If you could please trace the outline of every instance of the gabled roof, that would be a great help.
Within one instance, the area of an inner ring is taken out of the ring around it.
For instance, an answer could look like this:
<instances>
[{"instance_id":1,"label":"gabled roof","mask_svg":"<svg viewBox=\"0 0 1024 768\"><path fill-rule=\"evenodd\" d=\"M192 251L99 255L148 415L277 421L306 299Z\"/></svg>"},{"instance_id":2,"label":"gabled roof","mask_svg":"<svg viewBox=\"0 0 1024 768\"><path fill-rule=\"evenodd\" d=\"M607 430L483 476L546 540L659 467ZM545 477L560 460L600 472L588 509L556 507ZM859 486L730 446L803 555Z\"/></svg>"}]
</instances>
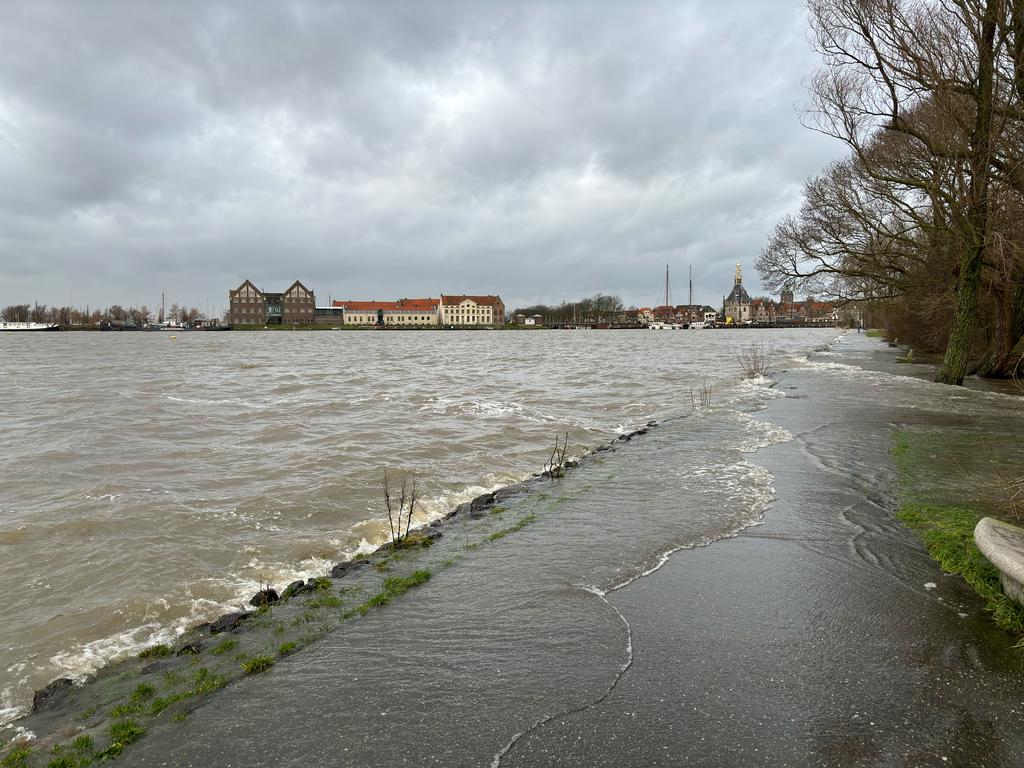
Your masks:
<instances>
[{"instance_id":1,"label":"gabled roof","mask_svg":"<svg viewBox=\"0 0 1024 768\"><path fill-rule=\"evenodd\" d=\"M308 288L297 279L294 283L285 290L284 294L288 294L297 286L303 289L307 293L312 296L314 292Z\"/></svg>"},{"instance_id":2,"label":"gabled roof","mask_svg":"<svg viewBox=\"0 0 1024 768\"><path fill-rule=\"evenodd\" d=\"M474 302L478 305L491 306L502 304L500 297L496 296L453 295L441 295L441 304L448 306L456 306L465 300L470 300Z\"/></svg>"},{"instance_id":3,"label":"gabled roof","mask_svg":"<svg viewBox=\"0 0 1024 768\"><path fill-rule=\"evenodd\" d=\"M235 295L247 286L253 289L258 295L263 296L263 292L256 287L250 280L246 279L238 288L233 290L229 291L229 296Z\"/></svg>"}]
</instances>

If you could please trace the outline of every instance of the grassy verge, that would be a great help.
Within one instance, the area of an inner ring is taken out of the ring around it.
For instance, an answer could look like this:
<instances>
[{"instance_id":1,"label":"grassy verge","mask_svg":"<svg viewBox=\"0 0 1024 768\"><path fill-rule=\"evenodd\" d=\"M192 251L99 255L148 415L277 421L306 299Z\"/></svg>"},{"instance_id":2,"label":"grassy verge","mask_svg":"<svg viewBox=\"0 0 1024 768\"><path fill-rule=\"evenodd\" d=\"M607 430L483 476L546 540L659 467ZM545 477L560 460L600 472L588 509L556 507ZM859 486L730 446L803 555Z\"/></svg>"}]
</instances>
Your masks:
<instances>
[{"instance_id":1,"label":"grassy verge","mask_svg":"<svg viewBox=\"0 0 1024 768\"><path fill-rule=\"evenodd\" d=\"M974 528L983 516L999 517L993 511L981 512L974 503L950 503L950 484L939 479L949 477L951 472L962 473L953 485L967 497L962 484L982 481L972 471L969 457L982 458L993 455L991 450L970 436L961 437L960 443L954 444L950 435L943 433L920 433L908 430L894 430L890 452L900 475L902 502L896 518L920 537L931 557L948 573L962 577L985 602L986 609L996 625L1024 641L1024 607L1003 594L997 570L977 548L974 538ZM940 504L936 502L936 496L945 496Z\"/></svg>"},{"instance_id":2,"label":"grassy verge","mask_svg":"<svg viewBox=\"0 0 1024 768\"><path fill-rule=\"evenodd\" d=\"M947 573L959 575L982 597L993 620L999 627L1024 639L1024 608L1006 596L1002 591L997 570L978 549L974 541L974 527L983 516L971 509L960 507L946 507L924 504L904 504L896 517L907 526L919 534L929 553Z\"/></svg>"}]
</instances>

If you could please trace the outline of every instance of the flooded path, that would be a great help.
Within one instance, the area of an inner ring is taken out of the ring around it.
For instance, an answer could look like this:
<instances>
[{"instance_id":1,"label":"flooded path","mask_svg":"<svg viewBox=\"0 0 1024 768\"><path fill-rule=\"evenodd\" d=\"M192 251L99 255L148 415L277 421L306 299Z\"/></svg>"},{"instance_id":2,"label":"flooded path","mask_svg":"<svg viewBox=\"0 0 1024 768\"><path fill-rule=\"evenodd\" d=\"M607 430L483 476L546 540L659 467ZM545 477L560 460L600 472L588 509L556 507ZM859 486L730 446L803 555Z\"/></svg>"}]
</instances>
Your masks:
<instances>
[{"instance_id":1,"label":"flooded path","mask_svg":"<svg viewBox=\"0 0 1024 768\"><path fill-rule=\"evenodd\" d=\"M468 548L473 522L453 523L429 555L435 576L416 592L333 631L312 647L277 664L271 673L231 685L183 723L162 724L125 755L127 764L146 766L466 765L477 766L1018 765L1024 741L1018 726L1024 697L1024 664L1010 637L991 627L976 596L957 578L944 576L914 537L893 521L897 484L888 455L893 425L971 424L1023 431L1022 403L1000 394L966 392L859 367L872 362L878 343L849 335L836 351L787 368L743 413L722 407L673 419L591 461L549 488L512 501L500 515L530 523L480 549Z\"/></svg>"}]
</instances>

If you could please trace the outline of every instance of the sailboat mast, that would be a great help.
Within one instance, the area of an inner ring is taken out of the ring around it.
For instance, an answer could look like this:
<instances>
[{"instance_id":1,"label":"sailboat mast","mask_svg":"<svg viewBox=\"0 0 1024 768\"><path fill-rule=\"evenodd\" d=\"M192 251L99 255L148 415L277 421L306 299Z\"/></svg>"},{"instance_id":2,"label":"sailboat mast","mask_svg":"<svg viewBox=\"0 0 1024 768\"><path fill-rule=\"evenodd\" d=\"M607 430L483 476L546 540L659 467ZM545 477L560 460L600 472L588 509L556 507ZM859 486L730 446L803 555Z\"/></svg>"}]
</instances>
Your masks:
<instances>
[{"instance_id":1,"label":"sailboat mast","mask_svg":"<svg viewBox=\"0 0 1024 768\"><path fill-rule=\"evenodd\" d=\"M692 264L689 267L689 297L688 304L692 309L693 303L693 294L692 271Z\"/></svg>"},{"instance_id":2,"label":"sailboat mast","mask_svg":"<svg viewBox=\"0 0 1024 768\"><path fill-rule=\"evenodd\" d=\"M666 263L665 289L665 297L664 306L670 306L669 297L669 267Z\"/></svg>"}]
</instances>

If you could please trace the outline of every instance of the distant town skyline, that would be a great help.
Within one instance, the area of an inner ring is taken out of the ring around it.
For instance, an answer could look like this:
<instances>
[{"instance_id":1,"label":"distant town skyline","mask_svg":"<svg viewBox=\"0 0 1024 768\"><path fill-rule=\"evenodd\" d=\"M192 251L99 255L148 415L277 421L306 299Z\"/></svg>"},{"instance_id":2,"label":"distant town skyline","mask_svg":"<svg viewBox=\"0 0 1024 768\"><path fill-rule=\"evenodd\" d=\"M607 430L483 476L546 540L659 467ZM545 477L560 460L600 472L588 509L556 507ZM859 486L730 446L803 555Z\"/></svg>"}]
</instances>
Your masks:
<instances>
[{"instance_id":1,"label":"distant town skyline","mask_svg":"<svg viewBox=\"0 0 1024 768\"><path fill-rule=\"evenodd\" d=\"M672 268L674 304L686 303L688 271L693 265L694 302L718 306L739 261L751 295L762 293L752 264L780 216L798 208L802 180L842 153L842 147L800 126L804 82L821 63L807 42L805 12L796 0L759 0L581 4L439 2L400 4L284 2L256 6L239 2L134 3L120 0L12 2L0 9L0 305L35 301L51 305L157 304L160 296L216 315L227 307L222 288L246 276L269 287L297 277L316 288L318 300L501 291L508 307L551 304L604 291L638 307L658 303L666 262Z\"/></svg>"}]
</instances>

